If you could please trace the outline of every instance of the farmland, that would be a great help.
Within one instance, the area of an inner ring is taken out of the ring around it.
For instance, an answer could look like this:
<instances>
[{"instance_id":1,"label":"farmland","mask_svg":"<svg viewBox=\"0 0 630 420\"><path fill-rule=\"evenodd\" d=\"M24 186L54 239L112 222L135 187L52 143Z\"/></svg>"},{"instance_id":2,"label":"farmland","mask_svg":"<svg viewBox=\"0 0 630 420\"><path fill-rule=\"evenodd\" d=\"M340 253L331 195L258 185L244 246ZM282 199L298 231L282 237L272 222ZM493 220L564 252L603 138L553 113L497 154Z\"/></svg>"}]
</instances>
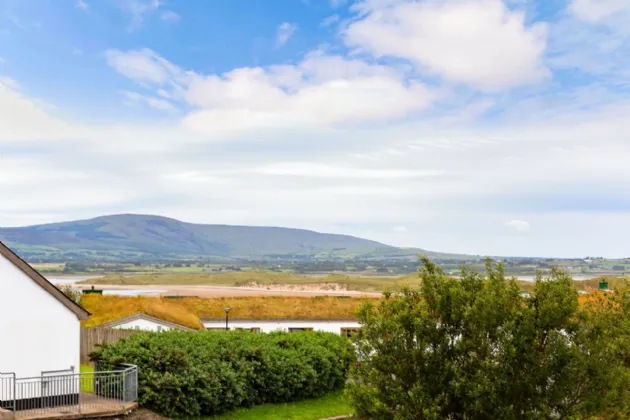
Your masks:
<instances>
[{"instance_id":1,"label":"farmland","mask_svg":"<svg viewBox=\"0 0 630 420\"><path fill-rule=\"evenodd\" d=\"M95 286L126 289L154 287L164 288L168 293L192 296L206 296L251 295L293 294L308 293L323 295L350 295L379 293L398 290L403 286L418 287L422 281L417 273L400 276L374 277L331 274L318 277L288 273L282 273L258 271L249 272L157 274L149 274L129 276L119 275L111 275L100 278L84 280L77 283L83 287ZM601 280L606 280L611 288L627 284L626 277L602 276L586 280L574 280L576 288L582 290L597 289ZM529 291L533 286L533 282L520 280L518 282L522 290Z\"/></svg>"},{"instance_id":2,"label":"farmland","mask_svg":"<svg viewBox=\"0 0 630 420\"><path fill-rule=\"evenodd\" d=\"M369 292L381 292L388 289L395 289L402 285L418 286L420 281L417 274L395 277L370 277L350 276L339 274L331 274L321 277L308 276L289 273L281 273L258 271L250 272L214 273L158 274L129 276L117 275L112 275L97 279L84 280L79 284L104 285L150 285L155 286L168 285L191 286L216 286L276 288L283 286L317 286L323 290L351 290Z\"/></svg>"}]
</instances>

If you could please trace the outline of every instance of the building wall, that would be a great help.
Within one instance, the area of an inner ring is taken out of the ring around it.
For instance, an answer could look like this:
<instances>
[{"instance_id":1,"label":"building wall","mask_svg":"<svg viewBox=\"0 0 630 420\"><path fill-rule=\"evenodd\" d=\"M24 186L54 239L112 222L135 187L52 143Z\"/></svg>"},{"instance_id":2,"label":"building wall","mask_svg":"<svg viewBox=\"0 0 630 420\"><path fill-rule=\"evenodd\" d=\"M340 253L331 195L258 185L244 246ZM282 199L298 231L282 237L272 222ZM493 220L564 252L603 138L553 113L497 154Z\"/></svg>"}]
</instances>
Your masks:
<instances>
[{"instance_id":1,"label":"building wall","mask_svg":"<svg viewBox=\"0 0 630 420\"><path fill-rule=\"evenodd\" d=\"M0 372L15 372L17 377L27 377L40 376L43 371L67 370L74 366L75 373L80 371L80 322L76 315L0 254Z\"/></svg>"},{"instance_id":2,"label":"building wall","mask_svg":"<svg viewBox=\"0 0 630 420\"><path fill-rule=\"evenodd\" d=\"M260 331L265 333L279 330L284 331L289 331L289 328L312 328L317 331L323 331L341 334L341 328L357 328L360 326L358 322L352 320L344 321L336 321L286 320L230 320L228 325L229 329L242 328L250 329L253 328L260 328ZM225 321L214 320L210 321L203 321L205 328L225 328Z\"/></svg>"},{"instance_id":3,"label":"building wall","mask_svg":"<svg viewBox=\"0 0 630 420\"><path fill-rule=\"evenodd\" d=\"M164 325L151 321L143 319L136 319L112 328L121 329L138 329L157 332L159 326L161 331L167 331L173 328L172 327Z\"/></svg>"}]
</instances>

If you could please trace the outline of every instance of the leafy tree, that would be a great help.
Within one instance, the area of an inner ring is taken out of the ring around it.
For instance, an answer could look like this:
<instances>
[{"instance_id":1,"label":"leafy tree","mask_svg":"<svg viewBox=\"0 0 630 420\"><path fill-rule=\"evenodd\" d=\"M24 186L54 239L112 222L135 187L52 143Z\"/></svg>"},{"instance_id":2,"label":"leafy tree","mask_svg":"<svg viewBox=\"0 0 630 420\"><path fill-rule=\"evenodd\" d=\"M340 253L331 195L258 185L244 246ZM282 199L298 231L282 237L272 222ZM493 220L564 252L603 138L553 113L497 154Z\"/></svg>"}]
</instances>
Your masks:
<instances>
[{"instance_id":1,"label":"leafy tree","mask_svg":"<svg viewBox=\"0 0 630 420\"><path fill-rule=\"evenodd\" d=\"M626 418L630 412L630 305L625 293L610 294L594 292L583 306L578 304L578 296L569 275L555 268L545 280L539 275L529 298L523 298L514 278L506 279L502 265L486 261L486 276L463 268L460 279L449 278L427 258L423 258L422 285L416 290L406 288L396 295L386 294L379 304L366 303L358 313L363 329L354 338L361 364L352 372L348 385L348 393L359 419L527 419L604 417L609 418Z\"/></svg>"},{"instance_id":2,"label":"leafy tree","mask_svg":"<svg viewBox=\"0 0 630 420\"><path fill-rule=\"evenodd\" d=\"M60 291L75 302L80 304L81 298L81 291L73 288L69 285L63 285L59 287L58 287Z\"/></svg>"}]
</instances>

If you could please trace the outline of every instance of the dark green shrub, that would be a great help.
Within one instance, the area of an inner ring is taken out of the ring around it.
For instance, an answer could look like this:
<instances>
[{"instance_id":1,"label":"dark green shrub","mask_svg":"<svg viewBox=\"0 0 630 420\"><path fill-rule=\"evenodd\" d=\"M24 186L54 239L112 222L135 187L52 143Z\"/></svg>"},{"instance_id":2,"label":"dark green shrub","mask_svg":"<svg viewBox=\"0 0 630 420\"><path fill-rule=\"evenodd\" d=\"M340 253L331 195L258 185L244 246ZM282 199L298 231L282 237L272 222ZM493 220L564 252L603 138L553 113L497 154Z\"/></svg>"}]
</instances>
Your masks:
<instances>
[{"instance_id":1,"label":"dark green shrub","mask_svg":"<svg viewBox=\"0 0 630 420\"><path fill-rule=\"evenodd\" d=\"M344 386L347 370L354 360L354 350L348 340L335 334L318 332L255 334L248 332L172 332L137 334L100 349L92 356L112 365L123 362L135 364L139 366L139 404L169 417L209 415L225 412L240 407L266 403L281 403L320 396Z\"/></svg>"}]
</instances>

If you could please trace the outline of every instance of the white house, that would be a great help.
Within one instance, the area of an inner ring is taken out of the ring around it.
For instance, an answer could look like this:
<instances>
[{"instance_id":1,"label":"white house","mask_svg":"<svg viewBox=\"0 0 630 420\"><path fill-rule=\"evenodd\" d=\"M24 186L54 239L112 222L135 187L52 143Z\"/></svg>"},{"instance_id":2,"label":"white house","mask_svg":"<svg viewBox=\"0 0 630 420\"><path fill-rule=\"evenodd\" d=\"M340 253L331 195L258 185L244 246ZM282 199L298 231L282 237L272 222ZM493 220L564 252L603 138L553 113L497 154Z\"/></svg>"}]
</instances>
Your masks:
<instances>
[{"instance_id":1,"label":"white house","mask_svg":"<svg viewBox=\"0 0 630 420\"><path fill-rule=\"evenodd\" d=\"M89 313L79 305L65 295L0 241L0 373L10 375L15 378L44 377L53 374L79 372L80 366L80 321L88 318ZM22 395L24 399L41 397L42 389L33 389ZM14 396L4 387L0 396L0 409L3 402ZM6 380L7 376L1 376Z\"/></svg>"},{"instance_id":2,"label":"white house","mask_svg":"<svg viewBox=\"0 0 630 420\"><path fill-rule=\"evenodd\" d=\"M126 317L120 318L98 326L102 328L127 329L151 331L155 332L168 331L172 329L175 329L187 331L195 331L188 327L150 316L140 312Z\"/></svg>"},{"instance_id":3,"label":"white house","mask_svg":"<svg viewBox=\"0 0 630 420\"><path fill-rule=\"evenodd\" d=\"M360 328L360 324L354 319L250 319L236 318L234 319L228 319L227 328L231 330L240 329L266 333L274 331L286 331L290 332L307 331L324 331L344 335L348 335ZM226 330L226 319L200 319L207 330Z\"/></svg>"}]
</instances>

